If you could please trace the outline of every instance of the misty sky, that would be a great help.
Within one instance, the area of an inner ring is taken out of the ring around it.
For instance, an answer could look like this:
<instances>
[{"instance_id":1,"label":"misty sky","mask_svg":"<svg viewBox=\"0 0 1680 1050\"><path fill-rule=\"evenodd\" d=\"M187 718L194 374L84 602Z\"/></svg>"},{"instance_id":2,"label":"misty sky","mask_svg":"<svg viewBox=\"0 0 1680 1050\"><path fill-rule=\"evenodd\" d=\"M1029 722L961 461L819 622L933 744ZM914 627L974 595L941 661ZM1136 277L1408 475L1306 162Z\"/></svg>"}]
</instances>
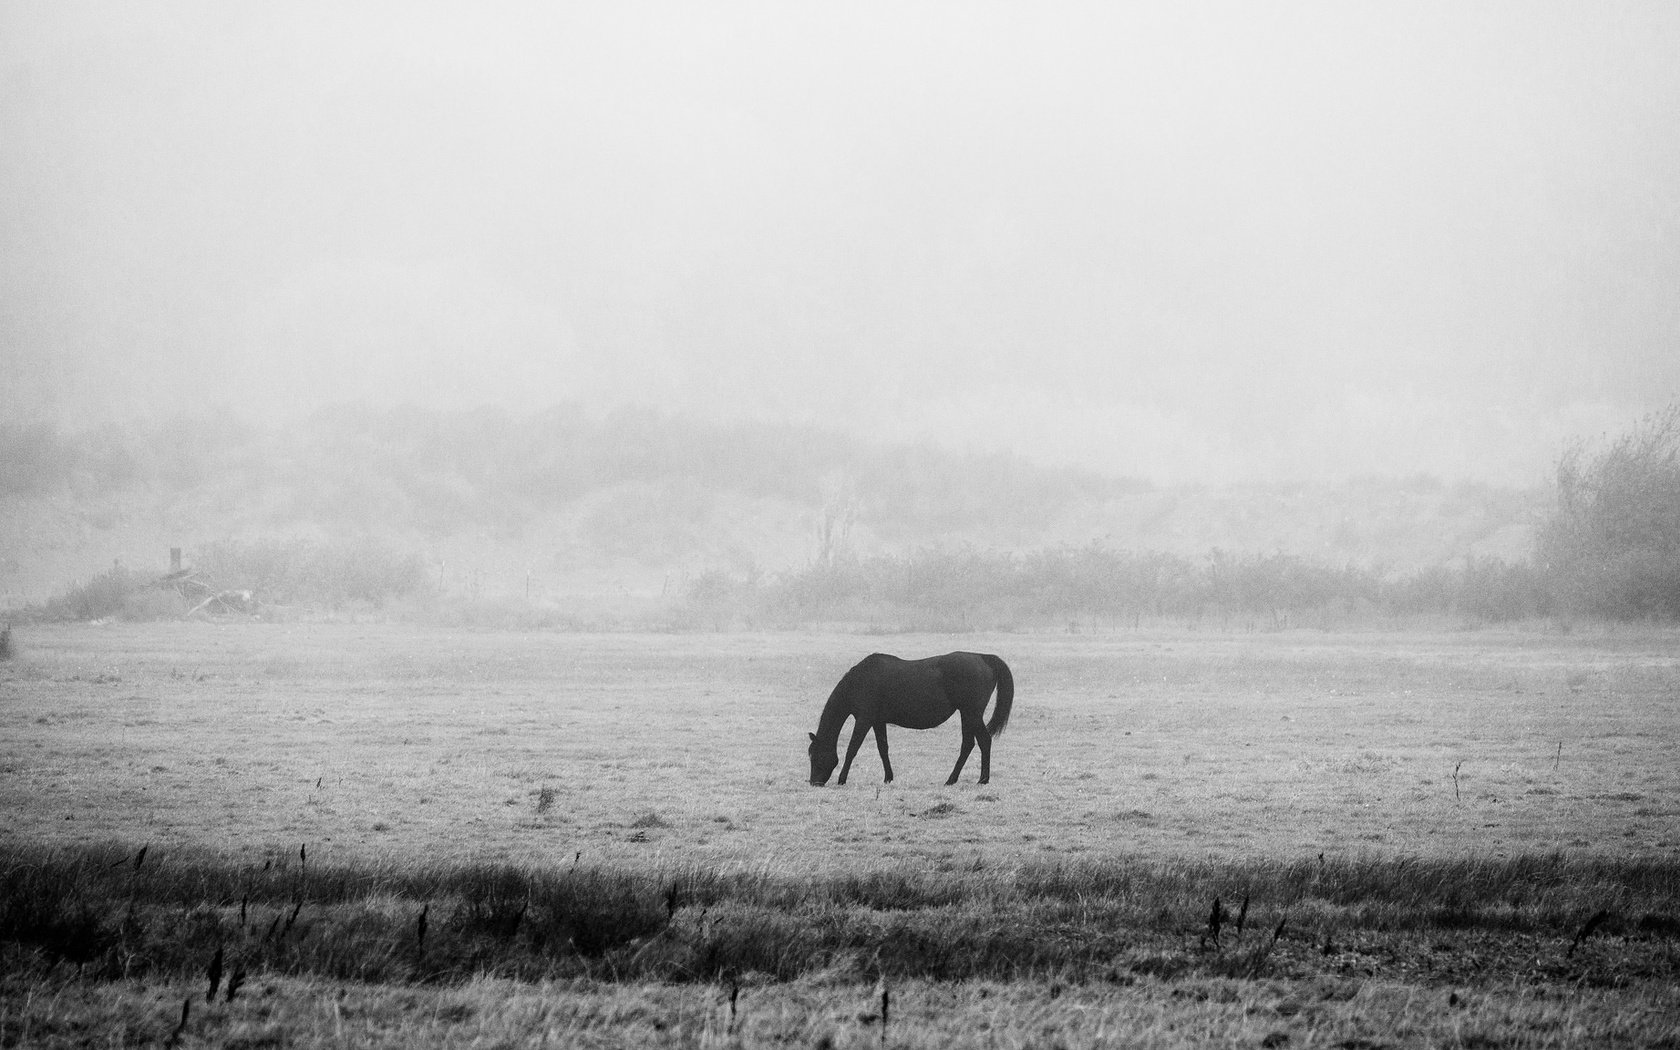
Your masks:
<instances>
[{"instance_id":1,"label":"misty sky","mask_svg":"<svg viewBox=\"0 0 1680 1050\"><path fill-rule=\"evenodd\" d=\"M264 419L344 400L534 409L559 401L651 404L711 417L816 419L879 438L931 438L1163 480L1318 479L1375 471L1539 484L1566 440L1618 428L1680 396L1680 4L1653 2L1213 4L260 4L0 0L0 418L79 424L222 405Z\"/></svg>"}]
</instances>

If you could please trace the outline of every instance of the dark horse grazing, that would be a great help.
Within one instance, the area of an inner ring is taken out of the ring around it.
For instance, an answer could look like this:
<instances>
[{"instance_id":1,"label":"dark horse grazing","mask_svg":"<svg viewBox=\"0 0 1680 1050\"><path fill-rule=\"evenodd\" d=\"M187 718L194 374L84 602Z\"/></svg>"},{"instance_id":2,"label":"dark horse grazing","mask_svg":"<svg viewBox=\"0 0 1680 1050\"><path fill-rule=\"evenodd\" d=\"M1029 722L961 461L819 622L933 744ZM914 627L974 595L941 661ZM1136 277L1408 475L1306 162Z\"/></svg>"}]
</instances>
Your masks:
<instances>
[{"instance_id":1,"label":"dark horse grazing","mask_svg":"<svg viewBox=\"0 0 1680 1050\"><path fill-rule=\"evenodd\" d=\"M943 723L954 713L960 713L963 738L957 762L946 783L955 784L974 745L978 742L981 756L980 784L988 783L991 739L1005 730L1010 714L1014 690L1012 674L1004 661L994 655L962 652L910 661L878 652L863 659L841 678L824 707L816 733L810 734L811 785L826 785L838 762L837 749L839 733L848 716L856 719L838 782L845 785L851 765L867 733L873 729L887 782L893 781L886 732L888 724L914 729L931 729ZM984 710L995 685L997 698L990 724L984 721Z\"/></svg>"}]
</instances>

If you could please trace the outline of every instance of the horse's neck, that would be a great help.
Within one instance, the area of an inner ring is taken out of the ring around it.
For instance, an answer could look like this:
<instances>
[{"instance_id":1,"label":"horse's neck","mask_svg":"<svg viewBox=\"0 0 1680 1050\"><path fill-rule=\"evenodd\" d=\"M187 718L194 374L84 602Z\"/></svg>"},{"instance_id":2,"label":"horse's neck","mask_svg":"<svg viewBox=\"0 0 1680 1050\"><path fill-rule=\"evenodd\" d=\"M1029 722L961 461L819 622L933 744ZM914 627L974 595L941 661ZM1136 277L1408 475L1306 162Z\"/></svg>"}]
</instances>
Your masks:
<instances>
[{"instance_id":1,"label":"horse's neck","mask_svg":"<svg viewBox=\"0 0 1680 1050\"><path fill-rule=\"evenodd\" d=\"M819 740L827 742L836 742L845 721L853 712L843 683L833 691L822 712L816 735Z\"/></svg>"}]
</instances>

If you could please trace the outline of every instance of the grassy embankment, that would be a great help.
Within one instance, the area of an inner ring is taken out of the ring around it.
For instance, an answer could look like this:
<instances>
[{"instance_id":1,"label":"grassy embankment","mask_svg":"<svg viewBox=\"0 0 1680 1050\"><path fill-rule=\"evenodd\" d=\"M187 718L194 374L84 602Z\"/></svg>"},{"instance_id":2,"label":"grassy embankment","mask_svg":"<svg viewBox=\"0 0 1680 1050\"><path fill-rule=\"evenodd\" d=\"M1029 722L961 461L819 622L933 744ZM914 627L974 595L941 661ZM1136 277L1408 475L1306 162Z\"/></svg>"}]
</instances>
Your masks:
<instances>
[{"instance_id":1,"label":"grassy embankment","mask_svg":"<svg viewBox=\"0 0 1680 1050\"><path fill-rule=\"evenodd\" d=\"M983 1011L985 999L1046 998L1022 1015L1061 1029L1079 998L1099 1004L1124 990L1126 1023L1141 1035L1140 999L1166 1011L1180 995L1219 1016L1208 1026L1253 1024L1253 1005L1237 1013L1219 1006L1266 999L1273 1027L1370 1017L1391 989L1407 988L1405 1001L1467 998L1538 1003L1523 1022L1545 1026L1547 994L1587 1009L1582 989L1597 989L1626 1005L1671 999L1680 968L1680 864L1663 860L1521 857L1503 861L1355 859L1274 862L1104 861L937 873L885 869L809 879L703 869L520 868L509 866L310 866L306 849L285 864L244 865L213 853L12 847L3 859L0 939L12 1008L7 1035L15 1039L26 1022L50 1031L65 992L96 1015L156 1018L161 998L196 1002L199 1035L287 1001L353 989L363 1011L404 1013L431 1003L435 1039L476 1017L492 998L502 1028L640 1024L724 1035L738 1023L778 1031L835 1018L841 1003L880 1013L875 997L899 988L901 1026L942 999L950 1012ZM1637 1013L1616 1023L1641 1041L1674 1024ZM270 1020L299 1037L296 1018ZM806 1010L792 1001L813 994L821 1002ZM1050 1015L1045 1002L1072 995Z\"/></svg>"}]
</instances>

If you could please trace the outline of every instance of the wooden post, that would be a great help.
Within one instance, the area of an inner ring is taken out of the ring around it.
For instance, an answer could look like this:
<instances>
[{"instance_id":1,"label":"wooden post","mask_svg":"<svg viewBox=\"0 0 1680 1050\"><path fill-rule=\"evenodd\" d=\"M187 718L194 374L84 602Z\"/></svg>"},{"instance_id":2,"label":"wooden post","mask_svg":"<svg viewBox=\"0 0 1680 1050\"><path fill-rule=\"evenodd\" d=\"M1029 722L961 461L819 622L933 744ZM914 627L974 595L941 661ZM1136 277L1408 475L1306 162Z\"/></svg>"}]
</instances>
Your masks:
<instances>
[{"instance_id":1,"label":"wooden post","mask_svg":"<svg viewBox=\"0 0 1680 1050\"><path fill-rule=\"evenodd\" d=\"M170 547L170 569L171 573L180 573L182 566L182 549L179 547Z\"/></svg>"}]
</instances>

